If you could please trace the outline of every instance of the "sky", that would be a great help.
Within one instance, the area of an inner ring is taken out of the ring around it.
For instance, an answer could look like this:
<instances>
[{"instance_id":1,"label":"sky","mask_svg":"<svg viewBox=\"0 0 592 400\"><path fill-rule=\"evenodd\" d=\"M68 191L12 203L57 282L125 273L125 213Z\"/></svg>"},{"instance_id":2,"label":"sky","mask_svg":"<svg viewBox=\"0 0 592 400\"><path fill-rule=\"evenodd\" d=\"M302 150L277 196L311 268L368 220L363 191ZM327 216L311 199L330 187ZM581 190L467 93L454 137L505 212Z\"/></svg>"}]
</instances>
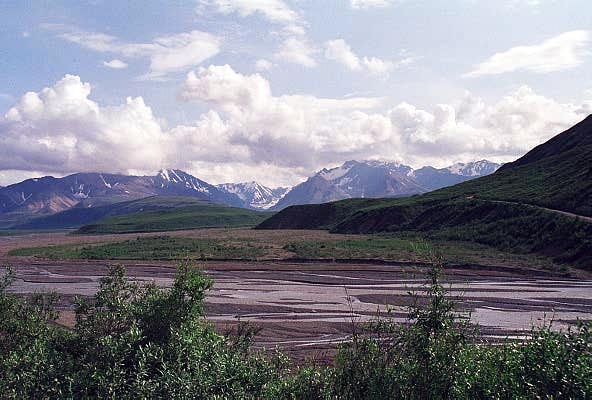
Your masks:
<instances>
[{"instance_id":1,"label":"sky","mask_svg":"<svg viewBox=\"0 0 592 400\"><path fill-rule=\"evenodd\" d=\"M437 167L483 159L499 162L511 161L592 113L592 2L585 0L205 0L162 2L90 0L0 1L0 186L36 176L91 172L153 174L161 168L179 168L211 183L257 181L270 187L294 185L324 167L336 166L348 160L377 159L399 162L417 168L428 164Z\"/></svg>"}]
</instances>

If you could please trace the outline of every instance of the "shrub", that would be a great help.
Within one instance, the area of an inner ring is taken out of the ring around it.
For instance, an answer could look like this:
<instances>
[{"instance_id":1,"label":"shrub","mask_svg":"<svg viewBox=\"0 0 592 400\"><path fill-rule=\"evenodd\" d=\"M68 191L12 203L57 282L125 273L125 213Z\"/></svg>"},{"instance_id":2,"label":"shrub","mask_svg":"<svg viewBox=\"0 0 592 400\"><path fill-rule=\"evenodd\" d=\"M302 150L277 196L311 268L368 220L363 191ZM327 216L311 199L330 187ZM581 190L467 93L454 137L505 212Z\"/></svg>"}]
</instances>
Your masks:
<instances>
[{"instance_id":1,"label":"shrub","mask_svg":"<svg viewBox=\"0 0 592 400\"><path fill-rule=\"evenodd\" d=\"M182 264L172 287L168 290L159 288L153 284L142 286L127 280L123 267L112 267L107 277L102 280L97 294L91 300L78 300L76 306L76 325L70 332L51 323L55 316L48 304L35 300L24 300L5 292L10 281L9 274L0 287L0 348L2 357L0 363L0 393L9 398L218 398L260 398L266 387L276 376L274 365L266 358L249 350L251 336L247 334L240 338L231 338L221 335L203 319L203 298L213 282L198 270ZM38 300L54 297L38 296Z\"/></svg>"}]
</instances>

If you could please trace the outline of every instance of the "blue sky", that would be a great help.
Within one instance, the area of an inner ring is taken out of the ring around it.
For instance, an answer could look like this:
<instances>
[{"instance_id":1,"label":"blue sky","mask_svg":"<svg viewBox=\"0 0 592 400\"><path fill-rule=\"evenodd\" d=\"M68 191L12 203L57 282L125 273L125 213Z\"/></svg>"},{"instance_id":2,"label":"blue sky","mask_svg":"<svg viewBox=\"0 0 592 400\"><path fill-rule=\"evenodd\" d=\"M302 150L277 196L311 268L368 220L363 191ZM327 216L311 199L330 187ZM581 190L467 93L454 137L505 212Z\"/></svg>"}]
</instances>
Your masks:
<instances>
[{"instance_id":1,"label":"blue sky","mask_svg":"<svg viewBox=\"0 0 592 400\"><path fill-rule=\"evenodd\" d=\"M495 161L509 161L588 115L592 109L592 23L592 3L581 0L422 1L418 0L207 0L164 2L93 1L58 1L2 2L0 13L0 185L40 174L60 175L81 171L152 173L162 167L182 168L212 182L257 180L272 186L293 184L322 167L334 166L350 159L388 159L418 167L428 164L439 166L485 158Z\"/></svg>"}]
</instances>

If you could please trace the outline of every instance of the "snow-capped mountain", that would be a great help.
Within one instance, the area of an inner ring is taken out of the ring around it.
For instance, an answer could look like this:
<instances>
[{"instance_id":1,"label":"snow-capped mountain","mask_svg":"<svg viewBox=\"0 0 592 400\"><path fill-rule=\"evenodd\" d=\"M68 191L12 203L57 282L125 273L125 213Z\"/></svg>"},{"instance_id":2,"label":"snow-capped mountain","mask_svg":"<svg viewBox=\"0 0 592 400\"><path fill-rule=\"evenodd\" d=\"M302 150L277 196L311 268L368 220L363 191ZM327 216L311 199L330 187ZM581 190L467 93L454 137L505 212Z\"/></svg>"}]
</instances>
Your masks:
<instances>
[{"instance_id":1,"label":"snow-capped mountain","mask_svg":"<svg viewBox=\"0 0 592 400\"><path fill-rule=\"evenodd\" d=\"M261 210L265 210L275 206L278 202L290 189L282 187L273 189L262 185L254 181L249 182L239 183L230 183L220 184L215 187L225 192L237 195L243 202L243 207Z\"/></svg>"},{"instance_id":2,"label":"snow-capped mountain","mask_svg":"<svg viewBox=\"0 0 592 400\"><path fill-rule=\"evenodd\" d=\"M338 167L330 169L323 169L306 181L296 186L280 200L274 209L281 209L291 205L320 203L348 198L363 197L379 197L411 195L425 191L409 174L413 171L411 167L397 163L377 161L355 161L351 160Z\"/></svg>"},{"instance_id":3,"label":"snow-capped mountain","mask_svg":"<svg viewBox=\"0 0 592 400\"><path fill-rule=\"evenodd\" d=\"M487 160L482 160L468 163L456 163L449 167L445 168L453 174L465 176L476 177L488 175L493 173L502 166L501 164L493 163Z\"/></svg>"},{"instance_id":4,"label":"snow-capped mountain","mask_svg":"<svg viewBox=\"0 0 592 400\"><path fill-rule=\"evenodd\" d=\"M89 173L79 173L60 178L56 178L49 176L26 180L19 183L0 188L0 213L20 212L26 215L49 214L59 212L74 207L90 207L153 196L185 196L233 206L241 206L242 202L236 195L224 192L212 185L182 171L169 169L160 171L156 176L133 176L113 174Z\"/></svg>"},{"instance_id":5,"label":"snow-capped mountain","mask_svg":"<svg viewBox=\"0 0 592 400\"><path fill-rule=\"evenodd\" d=\"M500 165L483 160L472 163L458 164L445 168L424 167L416 170L400 163L377 161L349 161L336 168L324 169L292 189L286 188L271 189L255 182L233 184L229 183L215 186L177 169L163 169L154 176L132 176L115 174L79 173L60 178L49 176L26 180L19 183L0 188L0 226L6 221L22 220L39 215L48 215L76 207L87 208L153 196L178 196L191 197L216 203L259 210L284 208L290 205L318 203L357 197L375 197L406 196L429 191L458 183L494 172Z\"/></svg>"},{"instance_id":6,"label":"snow-capped mountain","mask_svg":"<svg viewBox=\"0 0 592 400\"><path fill-rule=\"evenodd\" d=\"M279 210L291 205L320 203L350 198L369 198L407 196L426 192L489 174L495 171L500 165L485 160L464 164L455 164L447 168L437 169L433 167L424 167L417 170L402 164L391 162L370 160L366 161L348 161L336 168L324 169L293 188L272 208Z\"/></svg>"},{"instance_id":7,"label":"snow-capped mountain","mask_svg":"<svg viewBox=\"0 0 592 400\"><path fill-rule=\"evenodd\" d=\"M411 175L426 191L430 191L457 184L469 180L488 175L495 172L502 165L485 160L466 163L457 163L445 168L438 169L430 166L424 167L413 171Z\"/></svg>"},{"instance_id":8,"label":"snow-capped mountain","mask_svg":"<svg viewBox=\"0 0 592 400\"><path fill-rule=\"evenodd\" d=\"M160 195L195 197L217 203L240 207L243 204L239 197L232 193L228 193L219 189L215 186L199 179L183 171L176 169L163 169L158 173L154 179L154 183Z\"/></svg>"}]
</instances>

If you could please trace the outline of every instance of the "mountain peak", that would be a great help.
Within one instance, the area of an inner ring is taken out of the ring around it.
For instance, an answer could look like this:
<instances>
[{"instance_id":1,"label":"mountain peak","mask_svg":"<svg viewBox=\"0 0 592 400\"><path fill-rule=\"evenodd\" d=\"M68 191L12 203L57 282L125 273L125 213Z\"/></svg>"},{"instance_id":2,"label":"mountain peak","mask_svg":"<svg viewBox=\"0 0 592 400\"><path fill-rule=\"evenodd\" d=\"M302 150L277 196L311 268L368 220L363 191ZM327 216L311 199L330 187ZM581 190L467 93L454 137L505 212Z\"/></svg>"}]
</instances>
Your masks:
<instances>
[{"instance_id":1,"label":"mountain peak","mask_svg":"<svg viewBox=\"0 0 592 400\"><path fill-rule=\"evenodd\" d=\"M158 172L157 176L166 181L169 181L175 183L182 182L192 178L197 179L192 175L186 172L179 169L162 169Z\"/></svg>"}]
</instances>

